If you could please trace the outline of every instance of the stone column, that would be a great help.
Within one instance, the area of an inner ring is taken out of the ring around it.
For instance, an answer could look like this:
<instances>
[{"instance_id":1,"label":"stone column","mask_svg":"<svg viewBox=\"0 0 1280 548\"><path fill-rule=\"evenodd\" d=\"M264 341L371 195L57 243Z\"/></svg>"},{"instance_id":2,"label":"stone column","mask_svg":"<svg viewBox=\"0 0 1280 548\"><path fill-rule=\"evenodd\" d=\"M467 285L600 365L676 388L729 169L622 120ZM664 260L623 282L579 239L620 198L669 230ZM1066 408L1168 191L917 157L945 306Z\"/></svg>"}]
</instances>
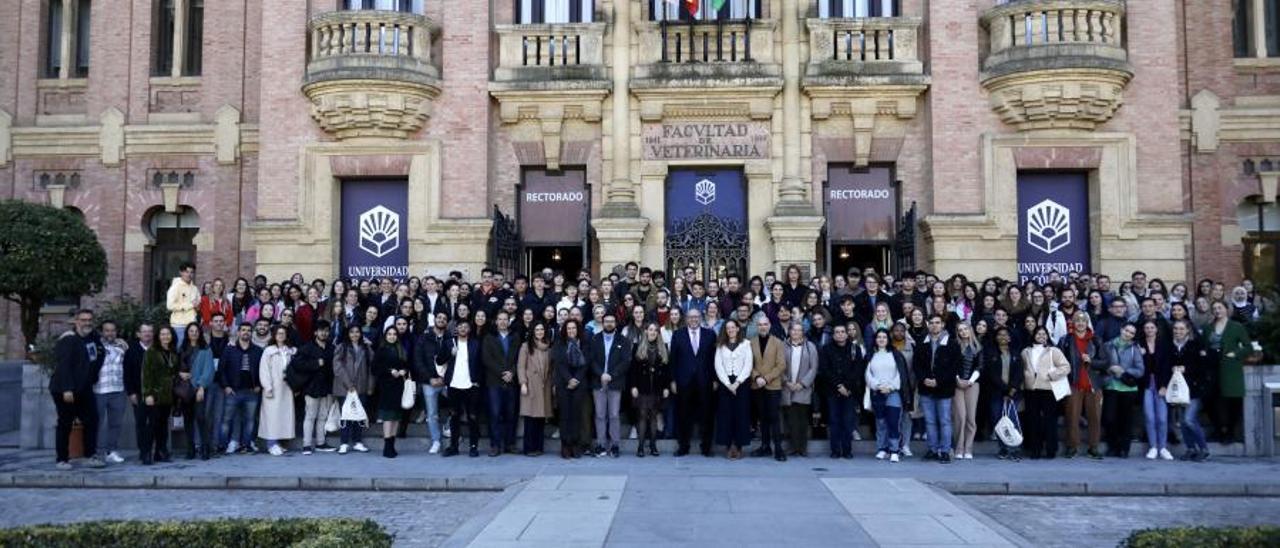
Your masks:
<instances>
[{"instance_id":1,"label":"stone column","mask_svg":"<svg viewBox=\"0 0 1280 548\"><path fill-rule=\"evenodd\" d=\"M810 274L816 266L816 242L824 222L812 204L809 187L801 175L801 153L802 149L800 80L801 76L801 47L800 18L805 5L798 0L782 0L781 20L783 52L783 107L782 111L783 141L783 175L779 187L773 216L765 220L774 246L774 261L776 270L780 272L789 264L798 264Z\"/></svg>"},{"instance_id":2,"label":"stone column","mask_svg":"<svg viewBox=\"0 0 1280 548\"><path fill-rule=\"evenodd\" d=\"M604 188L604 202L597 217L592 222L599 245L599 258L602 272L631 260L639 260L641 251L640 247L648 220L640 216L635 183L631 179L630 123L631 119L629 85L632 21L630 0L613 0L612 43L612 109L610 121L612 132L612 172Z\"/></svg>"}]
</instances>

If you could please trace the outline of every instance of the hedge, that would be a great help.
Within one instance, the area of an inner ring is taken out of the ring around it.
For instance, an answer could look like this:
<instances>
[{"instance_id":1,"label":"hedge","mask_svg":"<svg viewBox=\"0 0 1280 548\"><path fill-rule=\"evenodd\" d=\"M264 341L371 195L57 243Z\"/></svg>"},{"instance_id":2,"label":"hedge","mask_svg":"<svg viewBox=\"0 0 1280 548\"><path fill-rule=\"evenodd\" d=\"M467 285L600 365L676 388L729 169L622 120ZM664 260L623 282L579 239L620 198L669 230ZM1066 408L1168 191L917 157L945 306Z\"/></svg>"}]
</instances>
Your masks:
<instances>
[{"instance_id":1,"label":"hedge","mask_svg":"<svg viewBox=\"0 0 1280 548\"><path fill-rule=\"evenodd\" d=\"M1183 548L1187 547L1208 548L1250 548L1273 547L1280 546L1280 527L1266 526L1256 527L1224 528L1195 527L1185 528L1151 529L1135 531L1121 544L1121 548Z\"/></svg>"},{"instance_id":2,"label":"hedge","mask_svg":"<svg viewBox=\"0 0 1280 548\"><path fill-rule=\"evenodd\" d=\"M7 548L21 547L62 548L98 547L108 548L239 548L248 546L312 548L345 548L350 547L391 548L393 538L373 520L296 518L292 519L224 519L205 521L100 521L58 525L41 525L0 530L0 546Z\"/></svg>"}]
</instances>

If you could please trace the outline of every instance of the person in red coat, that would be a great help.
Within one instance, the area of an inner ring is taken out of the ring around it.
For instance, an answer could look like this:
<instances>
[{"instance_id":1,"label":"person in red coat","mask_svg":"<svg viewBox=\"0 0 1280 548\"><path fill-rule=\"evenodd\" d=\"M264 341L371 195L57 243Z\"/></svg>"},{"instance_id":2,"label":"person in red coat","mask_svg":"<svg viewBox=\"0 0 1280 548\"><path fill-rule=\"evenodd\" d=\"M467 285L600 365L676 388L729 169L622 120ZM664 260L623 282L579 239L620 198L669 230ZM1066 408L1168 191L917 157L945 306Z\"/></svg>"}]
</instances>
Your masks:
<instances>
[{"instance_id":1,"label":"person in red coat","mask_svg":"<svg viewBox=\"0 0 1280 548\"><path fill-rule=\"evenodd\" d=\"M209 293L201 297L198 310L202 327L206 329L210 326L212 315L216 312L221 312L224 318L234 318L233 307L231 302L227 295L223 281L219 278L212 282L211 289Z\"/></svg>"}]
</instances>

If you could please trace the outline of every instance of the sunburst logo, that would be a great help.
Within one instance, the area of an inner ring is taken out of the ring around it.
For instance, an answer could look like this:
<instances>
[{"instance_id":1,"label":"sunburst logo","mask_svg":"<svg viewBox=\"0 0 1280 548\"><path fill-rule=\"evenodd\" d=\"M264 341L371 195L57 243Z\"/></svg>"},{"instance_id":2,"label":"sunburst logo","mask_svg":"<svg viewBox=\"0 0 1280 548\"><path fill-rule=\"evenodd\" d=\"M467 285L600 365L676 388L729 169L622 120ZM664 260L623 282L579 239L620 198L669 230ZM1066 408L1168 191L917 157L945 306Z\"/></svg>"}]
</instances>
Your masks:
<instances>
[{"instance_id":1,"label":"sunburst logo","mask_svg":"<svg viewBox=\"0 0 1280 548\"><path fill-rule=\"evenodd\" d=\"M695 200L704 206L706 206L715 201L716 197L716 186L713 181L706 179L701 179L695 186Z\"/></svg>"},{"instance_id":2,"label":"sunburst logo","mask_svg":"<svg viewBox=\"0 0 1280 548\"><path fill-rule=\"evenodd\" d=\"M360 238L358 247L375 257L380 258L399 248L399 233L400 215L382 206L377 206L366 211L359 216Z\"/></svg>"},{"instance_id":3,"label":"sunburst logo","mask_svg":"<svg viewBox=\"0 0 1280 548\"><path fill-rule=\"evenodd\" d=\"M1070 243L1070 231L1069 209L1048 198L1028 209L1026 225L1027 243L1033 247L1047 254L1052 254L1061 249Z\"/></svg>"}]
</instances>

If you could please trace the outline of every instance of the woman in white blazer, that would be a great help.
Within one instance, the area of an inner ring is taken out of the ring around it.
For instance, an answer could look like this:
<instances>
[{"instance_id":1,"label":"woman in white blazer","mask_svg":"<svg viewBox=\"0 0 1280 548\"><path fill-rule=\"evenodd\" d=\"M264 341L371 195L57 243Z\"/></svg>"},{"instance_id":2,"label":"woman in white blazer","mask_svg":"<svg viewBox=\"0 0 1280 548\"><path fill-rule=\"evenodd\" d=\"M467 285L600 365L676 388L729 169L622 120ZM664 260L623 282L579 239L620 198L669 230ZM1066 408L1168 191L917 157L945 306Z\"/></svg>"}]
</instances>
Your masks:
<instances>
[{"instance_id":1,"label":"woman in white blazer","mask_svg":"<svg viewBox=\"0 0 1280 548\"><path fill-rule=\"evenodd\" d=\"M269 453L274 456L282 456L286 451L279 443L283 440L290 440L295 437L294 400L293 393L285 379L285 372L290 361L297 349L290 346L288 330L282 326L276 326L272 331L270 344L264 349L259 372L262 394L258 427L259 437L267 441Z\"/></svg>"},{"instance_id":2,"label":"woman in white blazer","mask_svg":"<svg viewBox=\"0 0 1280 548\"><path fill-rule=\"evenodd\" d=\"M715 360L715 369L718 380L717 415L717 443L727 446L727 458L732 459L743 458L742 448L750 444L750 381L753 368L753 352L749 343L744 340L744 330L736 320L725 320L718 338Z\"/></svg>"}]
</instances>

